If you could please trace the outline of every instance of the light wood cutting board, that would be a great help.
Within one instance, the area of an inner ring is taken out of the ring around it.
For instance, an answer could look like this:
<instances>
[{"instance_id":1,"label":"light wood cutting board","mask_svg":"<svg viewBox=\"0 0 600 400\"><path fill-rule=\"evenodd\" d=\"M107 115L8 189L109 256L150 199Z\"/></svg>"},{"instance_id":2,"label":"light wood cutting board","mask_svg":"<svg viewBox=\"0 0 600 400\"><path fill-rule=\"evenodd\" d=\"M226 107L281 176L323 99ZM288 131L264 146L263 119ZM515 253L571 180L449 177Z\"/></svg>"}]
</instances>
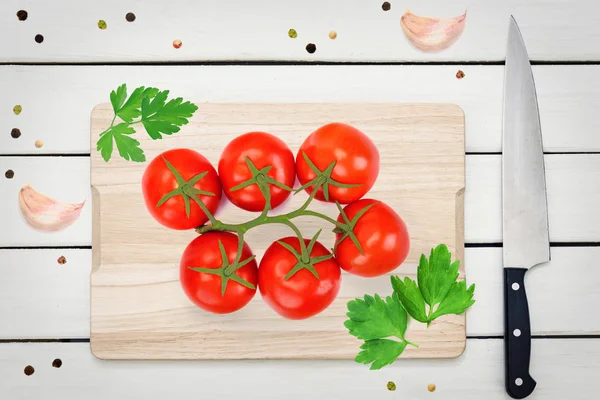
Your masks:
<instances>
[{"instance_id":1,"label":"light wood cutting board","mask_svg":"<svg viewBox=\"0 0 600 400\"><path fill-rule=\"evenodd\" d=\"M344 325L347 300L375 293L386 296L392 293L389 275L373 278L363 278L343 273L341 289L337 299L327 310L307 320L293 321L282 318L262 301L260 293L242 310L228 315L211 314L195 307L187 298L179 284L179 260L184 249L195 236L193 231L175 231L162 227L148 213L143 203L140 180L147 163L161 152L171 148L188 147L203 153L216 167L222 150L231 139L245 132L259 130L276 134L286 142L295 154L305 137L321 125L335 121L351 124L369 135L380 151L381 165L378 180L367 196L384 201L396 210L407 223L411 239L409 259L393 273L415 279L417 261L421 253L428 255L431 248L441 243L447 244L456 259L463 260L463 195L465 183L464 114L458 106L446 104L340 103L198 103L199 109L179 133L153 142L139 126L135 135L148 160L140 164L123 160L116 150L107 164L95 147L99 134L109 126L113 116L110 104L97 105L91 115L91 184L93 188L93 268L91 278L91 350L97 357L105 359L347 359L356 357L361 342L350 335ZM421 348L407 347L402 358L446 358L461 355L466 343L465 315L440 317L427 329L425 324L411 322L406 337ZM261 226L245 236L258 260L273 241L290 234L285 226ZM217 218L236 223L249 220L249 214L228 204L217 213ZM299 219L299 227L308 238L319 228L328 228L319 221ZM335 218L337 214L335 205L314 201L310 207ZM284 213L297 208L306 200L305 194L298 194L277 213ZM329 248L333 247L333 235L321 235L322 243ZM460 279L464 279L464 266L461 261Z\"/></svg>"}]
</instances>

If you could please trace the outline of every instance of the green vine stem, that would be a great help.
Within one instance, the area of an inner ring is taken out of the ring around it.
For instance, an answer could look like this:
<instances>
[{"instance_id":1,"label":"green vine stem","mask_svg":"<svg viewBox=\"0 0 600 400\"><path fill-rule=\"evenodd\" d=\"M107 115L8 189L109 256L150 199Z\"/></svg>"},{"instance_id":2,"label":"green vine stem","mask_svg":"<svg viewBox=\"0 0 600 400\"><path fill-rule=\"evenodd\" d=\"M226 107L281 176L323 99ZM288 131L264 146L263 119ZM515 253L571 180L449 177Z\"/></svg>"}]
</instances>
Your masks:
<instances>
[{"instance_id":1,"label":"green vine stem","mask_svg":"<svg viewBox=\"0 0 600 400\"><path fill-rule=\"evenodd\" d=\"M230 275L234 273L233 266L239 266L245 234L250 230L261 225L274 224L282 224L290 228L298 238L300 246L300 254L284 242L277 242L287 249L298 259L298 263L284 279L289 279L297 272L302 269L307 269L318 279L318 275L313 265L333 256L311 258L310 254L321 230L313 237L307 246L298 227L294 224L293 219L303 216L309 216L319 218L335 226L333 232L344 234L335 246L347 237L351 239L362 254L362 249L353 231L355 225L358 220L373 204L367 206L358 212L351 222L345 214L340 204L336 202L339 211L343 218L343 223L321 213L307 209L321 187L325 193L325 198L328 198L328 185L343 187L354 187L359 185L353 184L342 184L332 179L331 175L335 162L330 164L324 171L320 171L312 161L303 153L304 157L316 176L312 181L295 190L267 175L273 166L268 166L258 169L251 160L246 157L245 161L253 177L229 189L233 191L240 190L256 183L265 200L265 205L260 215L249 221L238 224L229 224L215 218L196 194L211 195L193 188L193 184L203 177L201 173L187 182L183 181L176 170L168 164L169 168L177 178L180 187L165 195L165 199L182 193L188 207L189 198L195 201L202 209L209 219L210 223L197 228L196 233L201 234L216 231L225 231L237 234L239 243L237 258L231 266L227 267L224 259L223 268L212 272L203 269L193 268L199 272L205 272L219 274L226 280L232 279L238 281ZM268 213L271 209L271 196L269 184L296 193L313 185L310 195L301 207L288 213L269 217Z\"/></svg>"},{"instance_id":2,"label":"green vine stem","mask_svg":"<svg viewBox=\"0 0 600 400\"><path fill-rule=\"evenodd\" d=\"M199 234L214 231L228 231L240 234L246 233L251 229L262 225L279 223L289 226L296 234L300 238L298 229L292 221L295 218L303 216L311 216L320 218L334 225L338 228L345 232L347 225L321 213L307 209L314 197L318 189L318 185L305 203L298 209L285 214L274 216L269 216L264 211L257 217L247 222L238 224L228 224L218 220L211 224L202 226L195 230ZM268 191L265 209L269 206L270 195Z\"/></svg>"}]
</instances>

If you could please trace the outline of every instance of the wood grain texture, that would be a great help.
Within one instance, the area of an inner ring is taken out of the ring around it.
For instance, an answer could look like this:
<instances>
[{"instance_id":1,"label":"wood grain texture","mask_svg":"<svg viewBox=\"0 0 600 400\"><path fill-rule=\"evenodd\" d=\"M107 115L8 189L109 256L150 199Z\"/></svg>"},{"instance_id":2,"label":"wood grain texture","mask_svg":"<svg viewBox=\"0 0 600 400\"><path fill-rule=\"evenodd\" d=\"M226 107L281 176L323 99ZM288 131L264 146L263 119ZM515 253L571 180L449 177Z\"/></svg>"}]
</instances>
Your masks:
<instances>
[{"instance_id":1,"label":"wood grain texture","mask_svg":"<svg viewBox=\"0 0 600 400\"><path fill-rule=\"evenodd\" d=\"M178 280L178 264L182 251L194 236L193 232L175 232L162 227L149 216L143 203L140 182L146 163L132 163L115 156L107 163L93 150L91 160L91 183L96 192L94 199L94 219L93 268L91 282L91 347L96 357L112 359L274 359L288 358L309 359L354 358L360 342L349 335L343 326L347 300L368 293L390 294L389 276L368 279L345 275L338 298L327 310L307 320L291 321L280 317L265 305L258 294L248 306L236 313L223 316L202 312L186 299ZM283 139L295 153L308 133L328 122L339 121L348 123L366 132L379 149L381 160L380 176L367 196L382 200L400 213L408 226L411 237L411 250L407 260L396 273L414 277L418 257L440 243L447 244L457 259L463 260L464 223L462 219L462 191L465 187L464 114L460 108L451 104L329 103L282 104L238 103L207 103L201 105L191 121L176 135L157 141L138 135L148 161L166 149L184 147L197 149L216 165L222 150L229 141L241 133L254 130L270 132ZM465 346L465 317L453 315L441 318L427 330L423 324L412 324L406 336L420 345L418 350L406 350L403 358L444 358L460 356ZM273 241L289 233L284 228L268 226L247 234L247 241L259 259ZM98 136L110 123L112 116L111 106L103 103L92 112L91 142L94 147ZM250 215L228 204L217 214L218 218L235 223L247 220ZM304 218L296 224L307 237L323 225ZM338 216L334 205L315 202L310 208L333 217ZM298 208L306 199L299 195L292 198L278 213ZM333 247L332 236L321 240L326 247Z\"/></svg>"},{"instance_id":2,"label":"wood grain texture","mask_svg":"<svg viewBox=\"0 0 600 400\"><path fill-rule=\"evenodd\" d=\"M125 81L130 91L140 85L169 89L172 95L203 102L433 102L457 104L464 110L466 117L466 152L499 152L501 148L502 110L504 67L484 65L413 65L233 66L26 66L0 65L0 83L8 94L0 99L0 154L89 154L89 114L95 105L109 101L109 93ZM533 69L538 97L545 152L600 152L600 119L595 117L600 106L600 68L596 65L534 65ZM15 140L9 133L15 126L21 130L22 136ZM14 104L22 104L23 112L17 116L11 112ZM44 146L38 149L33 145L38 138L44 140ZM456 79L457 69L467 74L463 79Z\"/></svg>"},{"instance_id":3,"label":"wood grain texture","mask_svg":"<svg viewBox=\"0 0 600 400\"><path fill-rule=\"evenodd\" d=\"M399 399L422 400L506 400L503 376L503 342L499 339L468 339L465 354L456 359L430 360L401 359L379 371L370 371L368 367L348 360L194 361L98 361L90 352L88 343L16 343L0 344L0 373L2 377L0 397L12 400L50 399L81 400L83 393L86 400L131 399L157 400L171 398L183 400L260 398L264 400L304 400L308 399L339 400L376 400ZM600 389L600 381L597 377L600 366L600 339L533 339L532 347L531 373L539 384L528 400L592 400ZM23 367L30 364L37 370L33 376L24 376ZM397 387L396 392L389 392L386 388L387 381L394 381ZM60 369L52 368L51 363L57 357L63 361ZM427 385L436 384L436 392L429 393Z\"/></svg>"},{"instance_id":4,"label":"wood grain texture","mask_svg":"<svg viewBox=\"0 0 600 400\"><path fill-rule=\"evenodd\" d=\"M493 0L428 0L391 1L392 9L383 12L380 0L308 0L295 2L270 0L238 1L224 3L207 0L174 0L168 3L128 0L126 8L120 0L89 1L55 0L51 5L43 0L4 0L0 21L0 62L88 62L145 61L261 60L304 61L495 61L504 60L509 16L514 15L519 23L532 60L600 60L600 49L594 45L600 38L600 29L595 18L598 12L597 0L507 0L500 2ZM430 53L419 51L408 42L400 26L400 18L407 9L419 15L434 17L452 17L467 13L465 30L457 42L445 51ZM31 16L22 23L15 16L15 11L25 7ZM133 23L125 21L125 12L134 11L137 17ZM308 43L316 44L316 52L309 54L305 48ZM44 43L38 44L33 39L38 32L44 35ZM107 28L101 31L97 26L98 19L106 20ZM299 34L292 40L286 32L293 27ZM173 49L172 42L178 38L183 44L181 48ZM337 39L330 40L327 33L332 30L337 31Z\"/></svg>"}]
</instances>

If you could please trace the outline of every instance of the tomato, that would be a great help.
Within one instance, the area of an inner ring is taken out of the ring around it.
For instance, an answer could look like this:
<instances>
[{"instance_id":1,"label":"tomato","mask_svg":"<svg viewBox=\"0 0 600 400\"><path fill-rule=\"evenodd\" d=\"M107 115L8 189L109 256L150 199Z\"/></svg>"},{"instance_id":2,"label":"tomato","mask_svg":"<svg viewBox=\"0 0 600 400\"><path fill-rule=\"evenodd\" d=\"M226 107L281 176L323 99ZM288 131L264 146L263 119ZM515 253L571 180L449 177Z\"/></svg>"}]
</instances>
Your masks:
<instances>
[{"instance_id":1,"label":"tomato","mask_svg":"<svg viewBox=\"0 0 600 400\"><path fill-rule=\"evenodd\" d=\"M205 204L210 213L214 215L219 206L221 195L221 184L215 169L205 157L198 152L188 149L173 149L161 153L148 164L143 174L142 181L142 189L145 205L152 216L161 224L169 228L178 230L193 229L205 224L208 220L207 216L196 202L187 195L180 191L161 204L158 204L164 196L178 188L182 189L187 186L192 190L192 186L179 184L176 176L169 168L165 160L169 162L181 177L183 181L188 182L199 174L207 173L193 185L193 189L201 192L194 195ZM184 197L188 198L190 204L188 216ZM200 193L212 193L212 196Z\"/></svg>"},{"instance_id":2,"label":"tomato","mask_svg":"<svg viewBox=\"0 0 600 400\"><path fill-rule=\"evenodd\" d=\"M275 185L273 181L281 182L290 189L293 187L295 179L295 165L293 153L285 143L274 135L263 132L250 132L237 137L226 146L219 161L218 168L225 194L232 203L241 208L248 211L262 211L265 206L265 198L256 182L232 192L232 189L253 177L246 160L247 156L258 170L262 170L266 167L273 166L267 171L262 171L261 176L268 184L271 200L270 205L272 210L283 203L290 196L291 191Z\"/></svg>"},{"instance_id":3,"label":"tomato","mask_svg":"<svg viewBox=\"0 0 600 400\"><path fill-rule=\"evenodd\" d=\"M332 123L322 126L308 136L300 148L296 158L296 171L301 185L306 185L318 176L303 156L303 152L320 171L325 171L330 164L335 162L330 178L336 182L325 183L328 187L328 201L325 197L321 186L314 197L322 201L338 202L345 204L358 200L362 197L371 189L377 178L379 172L380 162L379 152L373 142L361 131L349 125L341 123ZM335 183L359 185L354 187L338 187ZM312 185L305 190L311 195L313 189Z\"/></svg>"},{"instance_id":4,"label":"tomato","mask_svg":"<svg viewBox=\"0 0 600 400\"><path fill-rule=\"evenodd\" d=\"M286 276L298 262L297 257L278 242L274 242L266 251L260 263L259 270L259 290L264 301L280 315L286 318L295 320L308 318L325 310L335 299L339 291L341 283L341 271L335 259L331 258L324 261L314 263L314 268L318 274L318 280L308 269L301 269L285 281ZM321 243L315 242L310 254L310 258L326 256L331 254ZM300 254L300 240L296 237L287 237L279 240L293 247ZM304 241L308 248L310 241L306 239Z\"/></svg>"},{"instance_id":5,"label":"tomato","mask_svg":"<svg viewBox=\"0 0 600 400\"><path fill-rule=\"evenodd\" d=\"M336 233L336 247L334 253L341 268L353 274L365 277L374 277L390 272L402 264L408 255L410 248L410 240L406 224L394 210L384 203L371 199L361 199L346 206L343 210L349 220L352 221L356 214L365 207L374 204L363 215L359 217L354 227L353 231L363 250L363 255L348 236L339 243L344 233ZM340 214L337 219L340 222L345 222Z\"/></svg>"},{"instance_id":6,"label":"tomato","mask_svg":"<svg viewBox=\"0 0 600 400\"><path fill-rule=\"evenodd\" d=\"M227 232L210 232L201 235L194 239L186 248L182 256L180 264L180 283L186 295L195 305L207 311L220 314L230 313L239 310L249 303L256 293L256 287L258 280L257 261L254 259L233 272L227 270L226 265L233 265L237 255L239 242L237 235ZM244 242L240 262L247 260L253 255L249 246ZM253 285L254 289L247 287L235 280L240 278ZM223 277L218 274L223 273L227 278L224 296L222 292L222 285ZM219 241L225 250L227 261L224 263L220 250ZM209 269L215 273L199 272L189 267Z\"/></svg>"}]
</instances>

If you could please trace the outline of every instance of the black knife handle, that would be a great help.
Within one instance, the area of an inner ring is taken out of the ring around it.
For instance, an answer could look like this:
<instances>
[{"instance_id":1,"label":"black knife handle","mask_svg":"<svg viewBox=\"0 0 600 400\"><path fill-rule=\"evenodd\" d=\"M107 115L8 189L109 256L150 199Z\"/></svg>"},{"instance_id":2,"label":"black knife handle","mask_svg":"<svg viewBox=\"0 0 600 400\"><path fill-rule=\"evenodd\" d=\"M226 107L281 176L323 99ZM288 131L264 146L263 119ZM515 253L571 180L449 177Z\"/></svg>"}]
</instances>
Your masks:
<instances>
[{"instance_id":1,"label":"black knife handle","mask_svg":"<svg viewBox=\"0 0 600 400\"><path fill-rule=\"evenodd\" d=\"M504 334L505 356L505 377L506 391L512 398L522 399L532 394L537 382L530 376L529 371L531 348L531 333L529 312L524 280L527 269L517 268L504 268Z\"/></svg>"}]
</instances>

